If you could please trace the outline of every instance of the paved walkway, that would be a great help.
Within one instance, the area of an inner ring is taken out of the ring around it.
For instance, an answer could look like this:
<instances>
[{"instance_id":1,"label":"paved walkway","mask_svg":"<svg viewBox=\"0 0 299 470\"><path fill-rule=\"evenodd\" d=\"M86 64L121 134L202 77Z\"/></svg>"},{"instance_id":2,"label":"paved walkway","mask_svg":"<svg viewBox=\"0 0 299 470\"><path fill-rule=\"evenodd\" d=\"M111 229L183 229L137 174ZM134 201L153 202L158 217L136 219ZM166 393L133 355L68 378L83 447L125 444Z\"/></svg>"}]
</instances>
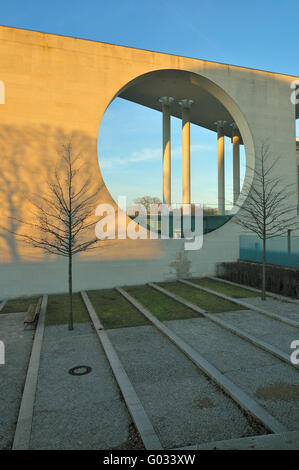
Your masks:
<instances>
[{"instance_id":1,"label":"paved walkway","mask_svg":"<svg viewBox=\"0 0 299 470\"><path fill-rule=\"evenodd\" d=\"M228 321L235 326L256 337L272 345L276 346L290 356L292 351L290 347L293 340L298 339L299 341L299 329L277 321L253 311L248 310L242 311L226 312L217 314L217 317ZM294 307L299 311L299 306ZM281 308L285 307L283 302L281 307ZM269 309L268 304L266 309Z\"/></svg>"},{"instance_id":2,"label":"paved walkway","mask_svg":"<svg viewBox=\"0 0 299 470\"><path fill-rule=\"evenodd\" d=\"M32 430L30 448L35 449L121 449L134 448L138 443L134 442L134 428L131 424L131 420L114 379L103 351L96 336L89 323L74 324L74 331L69 332L66 325L46 327L42 352ZM68 373L70 368L84 364L93 368L90 374L79 376L73 376Z\"/></svg>"},{"instance_id":3,"label":"paved walkway","mask_svg":"<svg viewBox=\"0 0 299 470\"><path fill-rule=\"evenodd\" d=\"M26 313L20 313L0 314L0 340L4 342L5 346L5 364L0 366L0 449L9 449L12 444L22 393L31 352L32 342L34 332L29 330L24 331L23 321Z\"/></svg>"},{"instance_id":4,"label":"paved walkway","mask_svg":"<svg viewBox=\"0 0 299 470\"><path fill-rule=\"evenodd\" d=\"M198 442L207 442L214 440L229 439L236 436L241 437L259 434L257 427L253 427L238 406L229 398L202 373L198 370L196 366L166 338L152 326L108 330L109 336L144 407L165 449L188 445Z\"/></svg>"},{"instance_id":5,"label":"paved walkway","mask_svg":"<svg viewBox=\"0 0 299 470\"><path fill-rule=\"evenodd\" d=\"M262 301L260 297L252 297L248 298L241 299L246 302L255 306L266 309L280 315L291 319L299 322L299 305L297 304L291 303L284 301L277 300L269 297L267 297L265 301Z\"/></svg>"},{"instance_id":6,"label":"paved walkway","mask_svg":"<svg viewBox=\"0 0 299 470\"><path fill-rule=\"evenodd\" d=\"M66 325L46 327L42 349L30 445L30 449L141 449L142 445L95 332L88 323L75 324L75 331L69 332ZM233 439L242 446L253 442L239 439L262 434L266 430L250 418L194 365L180 350L152 325L106 331L164 448L177 448ZM206 318L198 318L168 321L164 324L179 336L236 385L255 400L290 431L299 431L299 379L298 370L274 356L230 332ZM0 314L0 339L6 343L6 364L0 367L0 449L7 449L11 446L32 344L33 331L23 331L24 313ZM248 333L277 347L287 354L291 354L290 345L292 341L299 338L299 329L248 310L213 314ZM299 306L271 299L263 302L257 297L242 300L299 321ZM88 375L72 376L68 372L73 366L88 365L93 369ZM273 445L273 440L265 438L264 442Z\"/></svg>"},{"instance_id":7,"label":"paved walkway","mask_svg":"<svg viewBox=\"0 0 299 470\"><path fill-rule=\"evenodd\" d=\"M216 367L245 392L260 403L268 412L286 426L287 430L299 430L299 374L295 368L281 361L270 354L261 350L235 335L203 318L184 320L166 322L167 326L173 330ZM231 317L239 319L238 326L246 326L246 320L243 316L244 311L218 313L222 318L232 321ZM259 316L254 326L258 329L258 320L264 321L264 317ZM273 330L275 321L269 320ZM280 328L288 327L279 323ZM246 311L249 316L254 313ZM269 343L271 334L269 331ZM297 331L293 331L294 336Z\"/></svg>"}]
</instances>

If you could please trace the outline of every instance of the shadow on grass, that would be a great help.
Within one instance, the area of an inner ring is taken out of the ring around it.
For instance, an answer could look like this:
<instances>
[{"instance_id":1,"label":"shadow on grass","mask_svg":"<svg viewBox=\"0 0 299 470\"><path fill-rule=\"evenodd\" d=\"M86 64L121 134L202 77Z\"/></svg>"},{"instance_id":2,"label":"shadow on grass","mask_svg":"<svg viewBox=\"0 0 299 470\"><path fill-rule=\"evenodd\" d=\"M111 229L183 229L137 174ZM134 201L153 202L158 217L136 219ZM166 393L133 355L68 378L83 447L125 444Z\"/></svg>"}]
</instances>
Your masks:
<instances>
[{"instance_id":1,"label":"shadow on grass","mask_svg":"<svg viewBox=\"0 0 299 470\"><path fill-rule=\"evenodd\" d=\"M68 294L58 294L56 295L50 295L48 299L46 318L45 322L46 326L61 325L68 324L69 306L69 298ZM73 294L73 323L80 323L89 322L89 316L82 298L80 293Z\"/></svg>"}]
</instances>

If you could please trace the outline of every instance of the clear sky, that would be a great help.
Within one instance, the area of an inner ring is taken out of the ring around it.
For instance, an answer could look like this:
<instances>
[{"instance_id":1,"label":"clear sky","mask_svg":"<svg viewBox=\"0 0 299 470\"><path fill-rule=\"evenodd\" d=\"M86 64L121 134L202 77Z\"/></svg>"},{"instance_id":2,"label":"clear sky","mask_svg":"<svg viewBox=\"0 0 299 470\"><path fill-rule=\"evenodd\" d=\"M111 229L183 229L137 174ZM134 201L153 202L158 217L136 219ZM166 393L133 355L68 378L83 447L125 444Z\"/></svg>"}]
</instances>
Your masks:
<instances>
[{"instance_id":1,"label":"clear sky","mask_svg":"<svg viewBox=\"0 0 299 470\"><path fill-rule=\"evenodd\" d=\"M1 4L0 23L4 25L84 38L99 41L164 52L299 76L298 44L299 36L298 20L299 12L299 0L280 1L276 0L226 1L187 0L183 1L173 0L54 0L47 2L40 0L10 0ZM99 153L103 175L106 183L115 198L119 194L128 196L129 200L148 194L161 197L161 113L118 99L110 105L101 123L99 134ZM191 126L192 157L192 201L216 205L216 138L215 133ZM173 177L172 182L173 200L179 202L181 198L181 124L178 119L172 118ZM231 147L227 138L226 171L226 198L228 203L232 199L231 166ZM242 174L244 174L245 161L242 153Z\"/></svg>"}]
</instances>

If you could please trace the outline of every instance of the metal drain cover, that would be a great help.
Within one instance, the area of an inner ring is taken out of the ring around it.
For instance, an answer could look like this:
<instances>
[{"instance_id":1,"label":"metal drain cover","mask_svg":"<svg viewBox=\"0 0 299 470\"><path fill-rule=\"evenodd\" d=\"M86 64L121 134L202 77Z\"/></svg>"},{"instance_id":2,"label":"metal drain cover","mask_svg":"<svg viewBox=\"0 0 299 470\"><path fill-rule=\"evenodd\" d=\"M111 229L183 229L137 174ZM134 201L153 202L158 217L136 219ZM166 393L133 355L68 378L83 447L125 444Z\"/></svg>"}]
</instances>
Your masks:
<instances>
[{"instance_id":1,"label":"metal drain cover","mask_svg":"<svg viewBox=\"0 0 299 470\"><path fill-rule=\"evenodd\" d=\"M83 365L79 365L72 368L68 371L70 375L79 376L85 375L91 372L92 370L92 368L88 366Z\"/></svg>"}]
</instances>

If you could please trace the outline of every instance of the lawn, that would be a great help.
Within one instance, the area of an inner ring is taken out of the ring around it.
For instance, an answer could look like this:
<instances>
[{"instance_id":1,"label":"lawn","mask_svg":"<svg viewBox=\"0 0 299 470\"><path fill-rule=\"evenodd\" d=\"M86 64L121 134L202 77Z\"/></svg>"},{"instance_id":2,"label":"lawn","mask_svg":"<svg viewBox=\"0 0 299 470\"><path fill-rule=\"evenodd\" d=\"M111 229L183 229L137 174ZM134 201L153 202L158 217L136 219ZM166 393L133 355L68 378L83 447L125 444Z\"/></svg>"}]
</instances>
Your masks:
<instances>
[{"instance_id":1,"label":"lawn","mask_svg":"<svg viewBox=\"0 0 299 470\"><path fill-rule=\"evenodd\" d=\"M8 300L0 314L18 312L25 312L27 311L30 304L36 304L40 296L35 296L31 297L27 297Z\"/></svg>"},{"instance_id":2,"label":"lawn","mask_svg":"<svg viewBox=\"0 0 299 470\"><path fill-rule=\"evenodd\" d=\"M210 313L215 313L229 311L240 310L240 306L237 305L229 301L223 300L213 295L187 285L183 284L179 282L166 282L162 283L159 283L160 286L196 305Z\"/></svg>"},{"instance_id":3,"label":"lawn","mask_svg":"<svg viewBox=\"0 0 299 470\"><path fill-rule=\"evenodd\" d=\"M141 326L149 324L148 320L119 293L113 289L108 289L106 290L88 291L87 294L99 318L105 329L119 328Z\"/></svg>"},{"instance_id":4,"label":"lawn","mask_svg":"<svg viewBox=\"0 0 299 470\"><path fill-rule=\"evenodd\" d=\"M46 318L45 322L46 326L68 324L69 306L69 298L68 294L58 294L56 295L49 295L48 300ZM73 296L73 322L78 323L89 322L89 316L82 298L80 293L74 293Z\"/></svg>"},{"instance_id":5,"label":"lawn","mask_svg":"<svg viewBox=\"0 0 299 470\"><path fill-rule=\"evenodd\" d=\"M231 285L223 283L220 281L216 281L212 279L202 278L197 278L193 279L189 279L190 281L200 285L209 289L211 289L224 294L231 297L235 298L258 297L260 294L241 287Z\"/></svg>"},{"instance_id":6,"label":"lawn","mask_svg":"<svg viewBox=\"0 0 299 470\"><path fill-rule=\"evenodd\" d=\"M133 297L137 300L161 321L174 320L198 317L200 315L187 307L179 303L148 286L143 285L141 286L126 287L125 290Z\"/></svg>"}]
</instances>

